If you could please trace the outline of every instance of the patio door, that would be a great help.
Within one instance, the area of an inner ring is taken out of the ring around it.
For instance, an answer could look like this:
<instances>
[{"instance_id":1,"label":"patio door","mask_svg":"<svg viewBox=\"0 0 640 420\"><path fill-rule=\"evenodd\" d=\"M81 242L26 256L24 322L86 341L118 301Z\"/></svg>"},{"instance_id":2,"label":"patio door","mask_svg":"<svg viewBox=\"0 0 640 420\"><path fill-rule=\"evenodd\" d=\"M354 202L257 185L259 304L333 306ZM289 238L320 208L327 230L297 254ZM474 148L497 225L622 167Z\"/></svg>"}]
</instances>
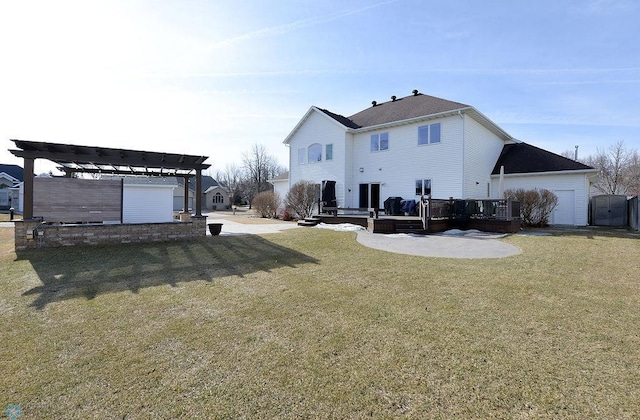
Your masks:
<instances>
[{"instance_id":1,"label":"patio door","mask_svg":"<svg viewBox=\"0 0 640 420\"><path fill-rule=\"evenodd\" d=\"M380 208L380 183L370 183L365 184L359 184L359 208Z\"/></svg>"}]
</instances>

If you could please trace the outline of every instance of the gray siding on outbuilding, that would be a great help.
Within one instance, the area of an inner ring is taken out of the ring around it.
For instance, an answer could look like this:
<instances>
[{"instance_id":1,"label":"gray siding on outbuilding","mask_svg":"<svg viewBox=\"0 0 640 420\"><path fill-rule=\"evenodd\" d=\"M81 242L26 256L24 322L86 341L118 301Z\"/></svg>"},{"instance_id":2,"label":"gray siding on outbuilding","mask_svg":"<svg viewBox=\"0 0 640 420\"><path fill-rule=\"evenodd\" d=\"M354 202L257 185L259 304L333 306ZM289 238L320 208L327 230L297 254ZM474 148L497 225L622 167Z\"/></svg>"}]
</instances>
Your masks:
<instances>
[{"instance_id":1,"label":"gray siding on outbuilding","mask_svg":"<svg viewBox=\"0 0 640 420\"><path fill-rule=\"evenodd\" d=\"M88 222L121 221L122 217L122 180L104 180L61 178L49 178L35 177L34 182L34 192L33 213L34 217L42 217L45 222L63 222L67 223Z\"/></svg>"}]
</instances>

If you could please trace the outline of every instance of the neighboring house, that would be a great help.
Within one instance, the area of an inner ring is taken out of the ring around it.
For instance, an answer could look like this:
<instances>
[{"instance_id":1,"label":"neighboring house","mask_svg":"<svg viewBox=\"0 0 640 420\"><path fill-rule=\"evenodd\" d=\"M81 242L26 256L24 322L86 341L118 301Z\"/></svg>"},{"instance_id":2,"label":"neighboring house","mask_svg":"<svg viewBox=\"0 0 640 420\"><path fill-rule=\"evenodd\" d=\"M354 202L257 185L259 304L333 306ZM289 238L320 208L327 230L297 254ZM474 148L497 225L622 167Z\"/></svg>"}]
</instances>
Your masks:
<instances>
[{"instance_id":1,"label":"neighboring house","mask_svg":"<svg viewBox=\"0 0 640 420\"><path fill-rule=\"evenodd\" d=\"M0 209L8 209L11 207L18 209L19 205L19 186L23 180L23 168L17 165L7 164L0 164Z\"/></svg>"},{"instance_id":2,"label":"neighboring house","mask_svg":"<svg viewBox=\"0 0 640 420\"><path fill-rule=\"evenodd\" d=\"M500 166L504 166L504 188L546 188L558 194L559 205L551 220L553 224L587 225L589 184L597 178L597 171L590 167L521 142L515 139L476 109L468 105L418 93L414 91L413 95L378 104L374 101L371 106L349 117L312 106L283 142L290 147L289 187L302 179L320 184L324 181L335 181L335 198L339 207L383 207L384 200L389 197L401 197L405 199L419 199L423 194L436 198L498 198Z\"/></svg>"},{"instance_id":3,"label":"neighboring house","mask_svg":"<svg viewBox=\"0 0 640 420\"><path fill-rule=\"evenodd\" d=\"M212 185L207 188L204 192L203 209L214 210L220 210L230 208L231 200L229 194L225 188L214 181L217 185Z\"/></svg>"},{"instance_id":4,"label":"neighboring house","mask_svg":"<svg viewBox=\"0 0 640 420\"><path fill-rule=\"evenodd\" d=\"M278 195L281 201L284 201L287 193L289 189L289 171L279 175L273 178L266 180L273 185L274 192Z\"/></svg>"},{"instance_id":5,"label":"neighboring house","mask_svg":"<svg viewBox=\"0 0 640 420\"><path fill-rule=\"evenodd\" d=\"M204 175L202 177L203 204L201 209L206 210L212 210L230 208L231 204L231 200L225 187L210 176ZM182 211L184 206L184 178L177 177L178 187L174 190L173 199L173 207L174 211ZM193 209L193 204L195 192L195 182L192 177L189 181L189 195L188 197L189 209Z\"/></svg>"}]
</instances>

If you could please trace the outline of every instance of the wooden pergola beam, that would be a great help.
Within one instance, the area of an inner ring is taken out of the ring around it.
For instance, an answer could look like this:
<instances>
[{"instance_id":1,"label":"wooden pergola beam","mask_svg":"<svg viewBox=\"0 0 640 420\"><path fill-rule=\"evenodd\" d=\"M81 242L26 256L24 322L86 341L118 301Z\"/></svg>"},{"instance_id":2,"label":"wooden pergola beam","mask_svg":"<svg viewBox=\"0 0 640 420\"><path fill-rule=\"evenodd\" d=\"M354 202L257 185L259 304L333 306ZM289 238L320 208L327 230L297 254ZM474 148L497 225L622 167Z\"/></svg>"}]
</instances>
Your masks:
<instances>
[{"instance_id":1,"label":"wooden pergola beam","mask_svg":"<svg viewBox=\"0 0 640 420\"><path fill-rule=\"evenodd\" d=\"M196 176L196 187L195 216L202 216L202 170L207 169L210 165L204 163L208 157L200 156L97 147L19 140L13 141L20 150L10 150L11 154L24 159L24 201L23 218L28 219L33 217L33 193L34 163L35 159L46 159L58 164L68 178L74 173L99 173L125 175L147 175L158 176L163 175L164 170L175 171L174 175L166 175L183 177L185 181L185 191L184 210L188 212L188 182L191 177ZM113 170L103 167L110 166Z\"/></svg>"}]
</instances>

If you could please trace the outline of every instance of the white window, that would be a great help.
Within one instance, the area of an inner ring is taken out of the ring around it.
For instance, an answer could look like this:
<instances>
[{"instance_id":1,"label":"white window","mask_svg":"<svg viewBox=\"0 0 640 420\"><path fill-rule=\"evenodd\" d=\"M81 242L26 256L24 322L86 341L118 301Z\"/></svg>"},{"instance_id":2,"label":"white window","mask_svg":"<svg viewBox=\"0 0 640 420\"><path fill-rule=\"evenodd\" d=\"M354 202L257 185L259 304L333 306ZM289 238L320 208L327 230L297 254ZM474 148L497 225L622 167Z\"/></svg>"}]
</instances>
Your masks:
<instances>
[{"instance_id":1,"label":"white window","mask_svg":"<svg viewBox=\"0 0 640 420\"><path fill-rule=\"evenodd\" d=\"M304 164L305 162L305 150L304 148L300 148L299 150L298 148L298 164Z\"/></svg>"},{"instance_id":2,"label":"white window","mask_svg":"<svg viewBox=\"0 0 640 420\"><path fill-rule=\"evenodd\" d=\"M317 143L309 146L308 151L308 161L309 163L320 162L322 159L322 145Z\"/></svg>"},{"instance_id":3,"label":"white window","mask_svg":"<svg viewBox=\"0 0 640 420\"><path fill-rule=\"evenodd\" d=\"M213 197L213 203L216 204L222 204L224 203L224 199L223 195L219 192L217 192Z\"/></svg>"},{"instance_id":4,"label":"white window","mask_svg":"<svg viewBox=\"0 0 640 420\"><path fill-rule=\"evenodd\" d=\"M422 145L440 143L441 139L441 123L434 123L436 124L426 125L418 127L418 145Z\"/></svg>"},{"instance_id":5,"label":"white window","mask_svg":"<svg viewBox=\"0 0 640 420\"><path fill-rule=\"evenodd\" d=\"M415 181L415 194L416 196L431 195L431 180L429 179L421 179Z\"/></svg>"},{"instance_id":6,"label":"white window","mask_svg":"<svg viewBox=\"0 0 640 420\"><path fill-rule=\"evenodd\" d=\"M327 144L325 148L325 160L332 160L333 158L333 145L331 144Z\"/></svg>"},{"instance_id":7,"label":"white window","mask_svg":"<svg viewBox=\"0 0 640 420\"><path fill-rule=\"evenodd\" d=\"M389 146L389 136L387 132L381 133L371 135L371 151L377 151L388 150Z\"/></svg>"}]
</instances>

